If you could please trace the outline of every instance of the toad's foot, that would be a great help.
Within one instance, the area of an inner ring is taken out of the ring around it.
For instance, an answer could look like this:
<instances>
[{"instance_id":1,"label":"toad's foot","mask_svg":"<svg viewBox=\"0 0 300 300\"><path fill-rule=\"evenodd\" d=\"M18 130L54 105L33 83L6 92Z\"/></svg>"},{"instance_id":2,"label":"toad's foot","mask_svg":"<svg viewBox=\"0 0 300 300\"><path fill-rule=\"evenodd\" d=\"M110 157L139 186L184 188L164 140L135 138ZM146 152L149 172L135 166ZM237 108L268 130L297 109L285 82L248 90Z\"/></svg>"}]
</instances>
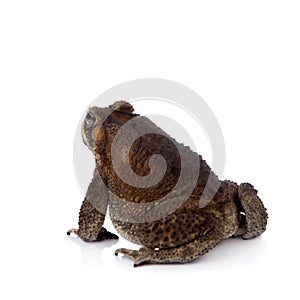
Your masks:
<instances>
[{"instance_id":1,"label":"toad's foot","mask_svg":"<svg viewBox=\"0 0 300 300\"><path fill-rule=\"evenodd\" d=\"M121 253L132 259L134 262L134 267L136 267L146 263L150 263L152 258L155 251L155 250L149 248L143 247L142 247L138 250L132 250L124 248L120 248L115 251L115 253L116 257L119 253Z\"/></svg>"},{"instance_id":2,"label":"toad's foot","mask_svg":"<svg viewBox=\"0 0 300 300\"><path fill-rule=\"evenodd\" d=\"M118 236L108 231L103 226L97 236L97 238L93 240L80 236L80 234L79 229L75 229L73 228L67 231L67 235L71 235L73 233L78 236L82 238L85 241L98 241L114 239L118 239Z\"/></svg>"}]
</instances>

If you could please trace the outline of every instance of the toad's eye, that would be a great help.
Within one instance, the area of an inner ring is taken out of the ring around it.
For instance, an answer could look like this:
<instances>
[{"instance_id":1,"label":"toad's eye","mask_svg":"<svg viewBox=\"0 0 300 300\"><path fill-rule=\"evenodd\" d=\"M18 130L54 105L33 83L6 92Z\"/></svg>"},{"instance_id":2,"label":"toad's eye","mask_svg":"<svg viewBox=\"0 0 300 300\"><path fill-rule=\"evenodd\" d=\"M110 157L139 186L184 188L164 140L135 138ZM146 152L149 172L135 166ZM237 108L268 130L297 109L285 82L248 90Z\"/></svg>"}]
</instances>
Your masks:
<instances>
[{"instance_id":1,"label":"toad's eye","mask_svg":"<svg viewBox=\"0 0 300 300\"><path fill-rule=\"evenodd\" d=\"M86 124L89 126L94 125L92 124L96 121L95 120L94 116L90 113L88 112L85 119L86 120Z\"/></svg>"}]
</instances>

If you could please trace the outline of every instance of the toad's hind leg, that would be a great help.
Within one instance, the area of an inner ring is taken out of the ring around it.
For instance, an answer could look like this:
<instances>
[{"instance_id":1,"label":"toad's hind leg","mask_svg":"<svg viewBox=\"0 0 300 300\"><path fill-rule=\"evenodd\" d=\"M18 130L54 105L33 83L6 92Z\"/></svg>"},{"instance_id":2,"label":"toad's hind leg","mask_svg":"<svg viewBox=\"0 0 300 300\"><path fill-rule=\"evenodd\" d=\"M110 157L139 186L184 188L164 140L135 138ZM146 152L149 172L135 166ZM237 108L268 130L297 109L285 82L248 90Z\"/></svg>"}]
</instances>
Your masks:
<instances>
[{"instance_id":1,"label":"toad's hind leg","mask_svg":"<svg viewBox=\"0 0 300 300\"><path fill-rule=\"evenodd\" d=\"M132 250L121 248L116 250L115 255L121 253L131 258L134 262L134 268L143 264L154 264L177 263L184 263L192 261L208 252L211 249L218 244L221 240L220 234L215 232L211 232L210 234L200 236L188 243L181 245L177 247L162 249L154 249L142 247L138 250Z\"/></svg>"},{"instance_id":2,"label":"toad's hind leg","mask_svg":"<svg viewBox=\"0 0 300 300\"><path fill-rule=\"evenodd\" d=\"M257 192L251 184L247 183L244 183L238 186L238 197L243 209L245 213L245 219L241 229L242 234L242 238L247 239L255 237L263 233L266 229L268 215L264 206L262 202L258 196L257 197Z\"/></svg>"}]
</instances>

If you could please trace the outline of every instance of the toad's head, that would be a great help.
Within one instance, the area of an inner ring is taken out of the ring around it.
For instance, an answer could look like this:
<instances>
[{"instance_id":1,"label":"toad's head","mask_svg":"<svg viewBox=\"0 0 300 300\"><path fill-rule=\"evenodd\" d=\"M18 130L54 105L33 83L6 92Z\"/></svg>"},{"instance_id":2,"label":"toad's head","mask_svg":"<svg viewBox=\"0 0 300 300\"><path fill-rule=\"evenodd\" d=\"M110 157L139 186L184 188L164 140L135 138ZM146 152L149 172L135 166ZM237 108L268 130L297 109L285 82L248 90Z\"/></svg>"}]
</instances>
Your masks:
<instances>
[{"instance_id":1,"label":"toad's head","mask_svg":"<svg viewBox=\"0 0 300 300\"><path fill-rule=\"evenodd\" d=\"M134 109L130 103L123 101L116 101L115 103L105 108L101 108L94 106L89 108L87 113L83 121L82 126L82 136L84 144L86 144L89 149L94 152L101 141L105 140L106 131L105 128L110 124L114 123L120 126L124 125L129 119L135 116L133 113Z\"/></svg>"}]
</instances>

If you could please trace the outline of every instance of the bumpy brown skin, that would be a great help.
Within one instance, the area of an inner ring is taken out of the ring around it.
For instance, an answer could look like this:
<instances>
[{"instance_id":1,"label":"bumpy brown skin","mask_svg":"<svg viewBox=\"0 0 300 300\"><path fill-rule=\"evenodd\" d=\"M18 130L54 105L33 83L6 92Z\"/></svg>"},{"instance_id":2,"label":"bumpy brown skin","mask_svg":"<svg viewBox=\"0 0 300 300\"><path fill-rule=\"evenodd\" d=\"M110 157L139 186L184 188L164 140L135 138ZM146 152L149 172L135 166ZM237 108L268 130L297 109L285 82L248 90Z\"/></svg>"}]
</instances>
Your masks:
<instances>
[{"instance_id":1,"label":"bumpy brown skin","mask_svg":"<svg viewBox=\"0 0 300 300\"><path fill-rule=\"evenodd\" d=\"M123 134L118 137L121 141L129 138L133 131L142 132L145 127L149 127L149 132L153 132L153 128L157 127L146 118L133 113L133 107L128 103L121 100L106 108L91 107L83 123L82 130L84 142L94 154L96 161L96 167L93 178L80 211L79 222L79 230L71 229L68 234L72 231L85 241L98 241L104 239L118 238L102 227L108 205L110 206L110 215L113 223L119 234L130 241L143 246L138 251L121 248L116 250L115 254L122 253L133 259L135 266L147 263L182 263L191 261L206 253L223 239L238 236L247 239L257 236L265 231L267 222L267 212L252 185L245 183L239 185L230 181L220 181L207 164L200 156L168 136L155 133L146 134L135 140L130 148L128 157L124 157L124 152L119 144L116 160L128 159L132 170L139 176L146 176L150 173L149 159L154 154L161 154L166 161L166 171L164 177L157 183L150 187L135 187L123 181L115 171L112 161L112 145L121 127L129 121L133 121L133 129L123 130ZM188 158L197 158L199 173L194 187L184 203L179 206L177 198L185 193L191 178L184 176L184 187L180 190L175 187L181 171L181 162L184 156L190 168L195 167L195 161ZM199 203L209 177L218 188L209 203L203 207ZM157 216L157 201L165 196L167 197L167 205L162 206L163 213L161 218ZM146 210L141 209L145 203L154 205ZM138 203L138 207L128 208L128 203ZM147 221L141 223L143 216L148 216ZM118 197L125 200L121 203L117 201ZM181 149L180 155L177 149Z\"/></svg>"}]
</instances>

